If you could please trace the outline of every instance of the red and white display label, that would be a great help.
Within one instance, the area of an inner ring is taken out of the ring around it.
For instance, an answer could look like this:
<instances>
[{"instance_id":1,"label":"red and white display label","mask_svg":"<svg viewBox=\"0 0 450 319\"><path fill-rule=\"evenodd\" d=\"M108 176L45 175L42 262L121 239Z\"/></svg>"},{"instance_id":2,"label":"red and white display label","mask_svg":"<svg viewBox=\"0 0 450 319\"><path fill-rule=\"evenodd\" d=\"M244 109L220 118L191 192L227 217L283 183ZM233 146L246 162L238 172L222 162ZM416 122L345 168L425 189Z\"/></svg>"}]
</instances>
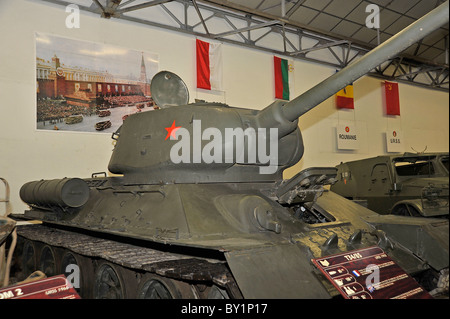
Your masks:
<instances>
[{"instance_id":1,"label":"red and white display label","mask_svg":"<svg viewBox=\"0 0 450 319\"><path fill-rule=\"evenodd\" d=\"M344 298L351 299L425 299L432 298L430 294L425 290L410 276L399 266L380 248L376 246L319 258L311 260L341 294Z\"/></svg>"},{"instance_id":2,"label":"red and white display label","mask_svg":"<svg viewBox=\"0 0 450 319\"><path fill-rule=\"evenodd\" d=\"M64 275L59 275L32 282L15 285L0 289L0 299L80 299L80 297L76 291L68 281Z\"/></svg>"}]
</instances>

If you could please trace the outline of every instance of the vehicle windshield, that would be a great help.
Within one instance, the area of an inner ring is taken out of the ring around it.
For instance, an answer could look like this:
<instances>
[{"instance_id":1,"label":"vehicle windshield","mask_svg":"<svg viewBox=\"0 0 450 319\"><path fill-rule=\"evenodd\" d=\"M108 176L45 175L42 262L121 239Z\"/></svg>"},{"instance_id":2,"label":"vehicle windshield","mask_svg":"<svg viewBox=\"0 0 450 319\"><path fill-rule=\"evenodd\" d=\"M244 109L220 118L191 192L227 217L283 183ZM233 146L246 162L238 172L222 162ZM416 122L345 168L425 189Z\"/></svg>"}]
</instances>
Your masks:
<instances>
[{"instance_id":1,"label":"vehicle windshield","mask_svg":"<svg viewBox=\"0 0 450 319\"><path fill-rule=\"evenodd\" d=\"M431 176L435 175L435 170L433 162L436 156L426 156L422 157L416 157L398 158L394 159L394 163L396 171L399 176Z\"/></svg>"}]
</instances>

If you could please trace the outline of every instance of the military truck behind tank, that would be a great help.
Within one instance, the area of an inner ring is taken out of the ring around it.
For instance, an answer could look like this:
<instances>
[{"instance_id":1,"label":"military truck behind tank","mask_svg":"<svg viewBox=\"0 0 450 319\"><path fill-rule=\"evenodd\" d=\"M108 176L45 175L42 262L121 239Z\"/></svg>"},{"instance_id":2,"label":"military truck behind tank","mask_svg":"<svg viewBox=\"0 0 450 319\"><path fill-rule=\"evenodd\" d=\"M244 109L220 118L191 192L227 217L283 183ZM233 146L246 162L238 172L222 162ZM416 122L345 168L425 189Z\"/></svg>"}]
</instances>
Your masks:
<instances>
[{"instance_id":1,"label":"military truck behind tank","mask_svg":"<svg viewBox=\"0 0 450 319\"><path fill-rule=\"evenodd\" d=\"M338 182L331 186L331 190L349 199L357 201L368 208L380 214L390 214L404 216L427 217L448 217L449 213L449 152L445 153L425 153L419 154L407 153L400 155L386 155L343 163L337 165L338 173Z\"/></svg>"}]
</instances>

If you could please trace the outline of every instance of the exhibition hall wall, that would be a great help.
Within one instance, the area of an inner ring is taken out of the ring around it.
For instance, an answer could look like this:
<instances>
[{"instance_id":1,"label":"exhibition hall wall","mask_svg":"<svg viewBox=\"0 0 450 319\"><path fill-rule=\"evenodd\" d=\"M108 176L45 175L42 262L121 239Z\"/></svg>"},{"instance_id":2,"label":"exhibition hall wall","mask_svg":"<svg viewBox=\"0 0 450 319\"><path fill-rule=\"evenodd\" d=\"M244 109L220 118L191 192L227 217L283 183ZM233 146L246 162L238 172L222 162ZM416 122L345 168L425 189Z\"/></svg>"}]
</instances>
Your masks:
<instances>
[{"instance_id":1,"label":"exhibition hall wall","mask_svg":"<svg viewBox=\"0 0 450 319\"><path fill-rule=\"evenodd\" d=\"M231 106L261 109L274 102L273 54L226 43L222 43L223 67L223 92L209 92L196 88L196 73L195 36L188 35L114 19L104 19L95 14L81 13L79 28L66 28L65 21L67 16L64 7L24 0L1 0L0 5L0 97L0 176L9 182L11 190L11 208L14 213L21 213L27 208L19 196L20 187L28 181L69 177L90 177L92 173L107 171L107 166L114 146L111 134L41 130L36 129L36 65L35 32L74 39L114 45L138 51L156 53L159 58L159 70L169 70L179 75L186 83L190 93L190 102L199 99L226 103ZM285 179L301 170L313 166L335 166L341 162L386 154L386 131L396 129L402 132L402 143L404 151L449 151L449 108L448 93L399 83L401 116L386 116L383 102L384 80L366 76L354 82L354 110L338 110L335 105L335 98L331 97L302 117L299 122L305 146L304 157L299 163L285 171ZM294 96L300 94L336 72L335 68L295 59L294 64ZM359 150L338 150L336 139L336 129L339 124L354 123L358 130Z\"/></svg>"}]
</instances>

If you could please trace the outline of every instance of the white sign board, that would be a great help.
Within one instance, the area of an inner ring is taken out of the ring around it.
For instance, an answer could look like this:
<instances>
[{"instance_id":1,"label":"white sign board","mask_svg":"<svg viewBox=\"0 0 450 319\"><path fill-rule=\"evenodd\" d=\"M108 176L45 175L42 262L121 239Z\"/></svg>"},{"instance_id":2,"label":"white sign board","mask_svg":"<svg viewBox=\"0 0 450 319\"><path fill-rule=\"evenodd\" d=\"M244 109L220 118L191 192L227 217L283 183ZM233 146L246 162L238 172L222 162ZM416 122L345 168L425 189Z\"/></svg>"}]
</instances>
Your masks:
<instances>
[{"instance_id":1,"label":"white sign board","mask_svg":"<svg viewBox=\"0 0 450 319\"><path fill-rule=\"evenodd\" d=\"M403 152L403 143L402 132L399 130L394 129L386 131L386 138L387 152Z\"/></svg>"},{"instance_id":2,"label":"white sign board","mask_svg":"<svg viewBox=\"0 0 450 319\"><path fill-rule=\"evenodd\" d=\"M348 149L350 150L359 149L359 145L358 134L356 126L353 124L339 124L337 127L337 143L338 149Z\"/></svg>"}]
</instances>

